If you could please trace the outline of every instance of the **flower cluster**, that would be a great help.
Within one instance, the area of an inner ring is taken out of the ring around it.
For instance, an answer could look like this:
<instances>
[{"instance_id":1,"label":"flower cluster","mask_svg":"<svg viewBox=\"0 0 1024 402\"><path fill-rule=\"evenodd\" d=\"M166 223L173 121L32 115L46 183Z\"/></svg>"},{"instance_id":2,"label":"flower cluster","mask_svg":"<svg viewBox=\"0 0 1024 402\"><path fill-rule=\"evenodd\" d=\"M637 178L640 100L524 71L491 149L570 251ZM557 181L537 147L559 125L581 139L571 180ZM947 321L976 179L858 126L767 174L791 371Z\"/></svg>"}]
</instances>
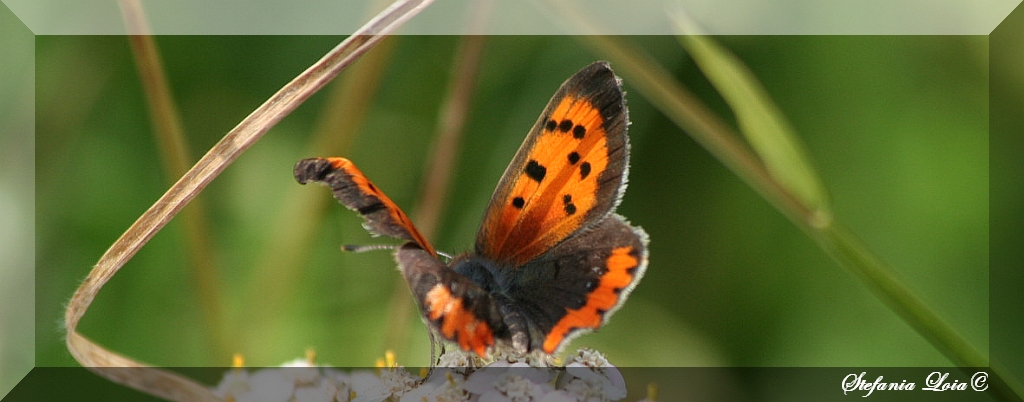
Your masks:
<instances>
[{"instance_id":1,"label":"flower cluster","mask_svg":"<svg viewBox=\"0 0 1024 402\"><path fill-rule=\"evenodd\" d=\"M519 360L503 356L479 368L467 368L471 358L456 352L441 356L441 365L430 371L426 378L412 374L407 370L394 364L393 358L389 357L386 367L345 372L337 369L316 366L310 358L293 361L279 368L262 369L252 372L237 366L227 373L213 392L224 401L243 402L255 401L276 402L385 402L457 401L490 402L599 402L623 400L626 396L626 386L622 375L598 352L581 348L563 367L549 367L541 360Z\"/></svg>"}]
</instances>

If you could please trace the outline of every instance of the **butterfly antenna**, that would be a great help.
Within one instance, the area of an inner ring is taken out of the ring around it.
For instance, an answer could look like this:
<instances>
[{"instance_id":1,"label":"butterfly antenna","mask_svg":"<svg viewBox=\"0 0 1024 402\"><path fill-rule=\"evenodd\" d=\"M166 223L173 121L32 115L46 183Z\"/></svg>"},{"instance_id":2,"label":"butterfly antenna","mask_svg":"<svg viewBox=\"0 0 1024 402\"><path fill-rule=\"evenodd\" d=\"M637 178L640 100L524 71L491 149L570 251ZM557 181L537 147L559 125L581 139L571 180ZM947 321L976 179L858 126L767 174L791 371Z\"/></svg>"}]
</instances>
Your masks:
<instances>
[{"instance_id":1,"label":"butterfly antenna","mask_svg":"<svg viewBox=\"0 0 1024 402\"><path fill-rule=\"evenodd\" d=\"M393 250L398 247L395 245L387 245L379 244L377 245L344 245L340 248L344 251L349 252L357 252L357 253L369 251L386 250Z\"/></svg>"}]
</instances>

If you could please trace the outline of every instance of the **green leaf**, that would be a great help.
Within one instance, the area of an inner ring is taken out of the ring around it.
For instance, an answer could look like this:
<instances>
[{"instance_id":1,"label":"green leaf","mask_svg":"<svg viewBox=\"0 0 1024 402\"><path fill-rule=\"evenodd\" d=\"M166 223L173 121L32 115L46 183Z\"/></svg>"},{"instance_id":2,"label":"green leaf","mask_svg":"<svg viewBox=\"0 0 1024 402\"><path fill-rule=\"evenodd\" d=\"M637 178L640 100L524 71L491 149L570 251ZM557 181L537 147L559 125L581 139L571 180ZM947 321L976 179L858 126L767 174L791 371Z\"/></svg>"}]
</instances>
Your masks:
<instances>
[{"instance_id":1,"label":"green leaf","mask_svg":"<svg viewBox=\"0 0 1024 402\"><path fill-rule=\"evenodd\" d=\"M736 57L707 36L684 35L679 37L680 42L693 58L698 66L732 109L735 115L741 132L772 176L777 181L809 210L827 216L829 211L827 190L817 174L803 145L778 108L772 101L765 90L746 66Z\"/></svg>"}]
</instances>

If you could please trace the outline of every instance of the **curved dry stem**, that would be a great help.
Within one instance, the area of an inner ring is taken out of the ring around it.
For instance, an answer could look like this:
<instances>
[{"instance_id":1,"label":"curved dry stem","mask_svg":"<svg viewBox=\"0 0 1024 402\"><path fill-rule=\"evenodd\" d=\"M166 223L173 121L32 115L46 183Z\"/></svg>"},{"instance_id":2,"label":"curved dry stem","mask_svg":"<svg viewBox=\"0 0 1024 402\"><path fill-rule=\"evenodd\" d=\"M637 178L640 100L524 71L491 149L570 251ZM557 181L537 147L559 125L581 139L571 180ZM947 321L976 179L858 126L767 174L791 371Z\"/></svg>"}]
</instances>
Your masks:
<instances>
[{"instance_id":1,"label":"curved dry stem","mask_svg":"<svg viewBox=\"0 0 1024 402\"><path fill-rule=\"evenodd\" d=\"M215 145L131 226L104 254L72 297L65 312L66 342L70 352L80 364L113 381L172 400L216 400L208 389L193 381L169 372L153 368L103 348L77 332L78 324L102 287L160 230L214 178L272 127L359 57L399 26L430 4L432 0L399 0L383 11L285 86L248 116ZM103 368L132 367L149 369L123 371Z\"/></svg>"}]
</instances>

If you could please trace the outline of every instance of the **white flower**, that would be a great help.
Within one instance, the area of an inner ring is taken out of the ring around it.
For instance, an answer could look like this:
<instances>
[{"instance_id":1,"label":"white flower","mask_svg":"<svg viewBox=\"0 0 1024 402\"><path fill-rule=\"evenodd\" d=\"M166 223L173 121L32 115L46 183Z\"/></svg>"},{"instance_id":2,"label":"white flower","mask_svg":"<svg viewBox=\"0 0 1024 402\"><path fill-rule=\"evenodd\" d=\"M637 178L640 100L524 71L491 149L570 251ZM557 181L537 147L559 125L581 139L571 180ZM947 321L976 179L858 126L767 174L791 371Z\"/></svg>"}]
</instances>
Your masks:
<instances>
[{"instance_id":1,"label":"white flower","mask_svg":"<svg viewBox=\"0 0 1024 402\"><path fill-rule=\"evenodd\" d=\"M350 401L352 391L350 379L349 375L333 368L325 368L323 372L323 382L332 386L334 390L333 399L330 399L331 401L346 402Z\"/></svg>"},{"instance_id":2,"label":"white flower","mask_svg":"<svg viewBox=\"0 0 1024 402\"><path fill-rule=\"evenodd\" d=\"M476 354L468 354L457 349L456 350L448 351L440 355L437 366L440 367L451 367L453 368L458 367L463 368L474 367L475 359L477 359Z\"/></svg>"},{"instance_id":3,"label":"white flower","mask_svg":"<svg viewBox=\"0 0 1024 402\"><path fill-rule=\"evenodd\" d=\"M473 368L473 363L481 363L461 354L447 354L441 358L442 363L472 363L467 367L436 367L425 380L394 364L392 356L386 368L371 370L358 370L347 373L334 369L315 366L312 358L299 359L286 363L284 367L250 372L242 368L240 362L226 374L213 391L220 399L241 402L382 402L386 401L413 402L595 402L617 401L626 397L626 386L621 373L598 352L581 348L562 369L550 366L551 356L501 356L483 367Z\"/></svg>"},{"instance_id":4,"label":"white flower","mask_svg":"<svg viewBox=\"0 0 1024 402\"><path fill-rule=\"evenodd\" d=\"M213 392L216 396L223 400L232 399L238 400L238 396L250 393L249 375L248 371L240 368L231 368L225 375Z\"/></svg>"},{"instance_id":5,"label":"white flower","mask_svg":"<svg viewBox=\"0 0 1024 402\"><path fill-rule=\"evenodd\" d=\"M311 385L320 382L321 378L321 369L315 366L311 366L306 362L298 359L287 363L277 370L281 372L284 377L291 380L297 385Z\"/></svg>"},{"instance_id":6,"label":"white flower","mask_svg":"<svg viewBox=\"0 0 1024 402\"><path fill-rule=\"evenodd\" d=\"M335 400L336 395L338 390L332 382L326 381L322 381L312 386L299 388L295 390L293 400L296 402L327 402ZM345 400L347 401L347 396Z\"/></svg>"},{"instance_id":7,"label":"white flower","mask_svg":"<svg viewBox=\"0 0 1024 402\"><path fill-rule=\"evenodd\" d=\"M587 349L580 349L566 366L566 374L560 381L561 388L572 394L580 401L613 401L625 398L627 393L625 381L618 369L609 363L599 352Z\"/></svg>"},{"instance_id":8,"label":"white flower","mask_svg":"<svg viewBox=\"0 0 1024 402\"><path fill-rule=\"evenodd\" d=\"M383 381L376 375L369 371L358 371L351 374L349 383L353 392L355 393L355 398L351 400L354 402L381 402L392 395L385 389Z\"/></svg>"},{"instance_id":9,"label":"white flower","mask_svg":"<svg viewBox=\"0 0 1024 402\"><path fill-rule=\"evenodd\" d=\"M508 375L514 375L537 384L545 384L550 382L555 374L554 370L547 368L532 367L523 362L509 363L503 360L498 360L472 373L467 380L465 386L466 390L473 393L482 395L494 388L502 381L503 376Z\"/></svg>"},{"instance_id":10,"label":"white flower","mask_svg":"<svg viewBox=\"0 0 1024 402\"><path fill-rule=\"evenodd\" d=\"M470 401L472 395L465 390L459 383L451 386L447 386L441 389L436 398L436 402L463 402Z\"/></svg>"},{"instance_id":11,"label":"white flower","mask_svg":"<svg viewBox=\"0 0 1024 402\"><path fill-rule=\"evenodd\" d=\"M413 402L432 401L436 401L438 396L443 390L443 385L436 383L426 382L402 395L399 401L402 402Z\"/></svg>"},{"instance_id":12,"label":"white flower","mask_svg":"<svg viewBox=\"0 0 1024 402\"><path fill-rule=\"evenodd\" d=\"M578 402L577 399L572 396L566 392L562 390L557 390L548 393L541 398L538 402Z\"/></svg>"},{"instance_id":13,"label":"white flower","mask_svg":"<svg viewBox=\"0 0 1024 402\"><path fill-rule=\"evenodd\" d=\"M412 374L403 367L399 367L391 369L384 369L381 373L381 379L386 390L394 396L400 396L416 387L420 382L420 378Z\"/></svg>"},{"instance_id":14,"label":"white flower","mask_svg":"<svg viewBox=\"0 0 1024 402\"><path fill-rule=\"evenodd\" d=\"M286 402L292 397L295 387L294 381L290 378L285 377L280 369L264 369L256 372L250 376L250 392L245 395L238 395L235 400L238 402Z\"/></svg>"},{"instance_id":15,"label":"white flower","mask_svg":"<svg viewBox=\"0 0 1024 402\"><path fill-rule=\"evenodd\" d=\"M510 372L506 372L499 376L490 389L488 389L480 395L479 402L524 402L539 401L554 390L553 386L547 383L536 383L522 376Z\"/></svg>"},{"instance_id":16,"label":"white flower","mask_svg":"<svg viewBox=\"0 0 1024 402\"><path fill-rule=\"evenodd\" d=\"M470 400L470 395L464 387L467 376L467 369L453 368L444 368L436 367L431 372L427 379L414 389L402 396L401 402L420 402L424 400L435 402L461 402Z\"/></svg>"}]
</instances>

